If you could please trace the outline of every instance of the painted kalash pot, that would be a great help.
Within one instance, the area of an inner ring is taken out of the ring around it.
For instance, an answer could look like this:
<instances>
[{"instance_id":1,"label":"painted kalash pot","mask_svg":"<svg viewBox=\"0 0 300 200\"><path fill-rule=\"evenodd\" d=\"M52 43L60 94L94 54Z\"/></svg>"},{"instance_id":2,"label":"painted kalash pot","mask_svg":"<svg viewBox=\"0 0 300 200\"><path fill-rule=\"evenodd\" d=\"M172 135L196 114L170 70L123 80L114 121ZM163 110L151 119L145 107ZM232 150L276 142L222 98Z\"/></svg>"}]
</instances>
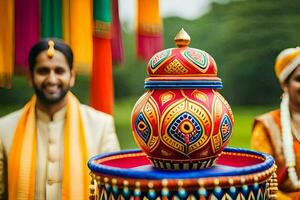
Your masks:
<instances>
[{"instance_id":1,"label":"painted kalash pot","mask_svg":"<svg viewBox=\"0 0 300 200\"><path fill-rule=\"evenodd\" d=\"M92 182L90 188L90 199L126 199L173 200L198 199L205 200L216 199L227 200L240 199L255 200L275 199L277 190L276 166L272 157L266 154L248 150L225 147L228 143L232 133L234 121L231 109L227 102L217 90L222 88L222 81L217 75L217 65L213 58L205 51L188 47L190 40L189 35L182 29L175 37L177 48L166 49L155 54L150 60L147 67L149 77L145 81L145 86L147 90L136 103L133 109L131 119L131 125L134 138L141 150L129 150L99 155L90 159L88 165L91 171Z\"/></svg>"}]
</instances>

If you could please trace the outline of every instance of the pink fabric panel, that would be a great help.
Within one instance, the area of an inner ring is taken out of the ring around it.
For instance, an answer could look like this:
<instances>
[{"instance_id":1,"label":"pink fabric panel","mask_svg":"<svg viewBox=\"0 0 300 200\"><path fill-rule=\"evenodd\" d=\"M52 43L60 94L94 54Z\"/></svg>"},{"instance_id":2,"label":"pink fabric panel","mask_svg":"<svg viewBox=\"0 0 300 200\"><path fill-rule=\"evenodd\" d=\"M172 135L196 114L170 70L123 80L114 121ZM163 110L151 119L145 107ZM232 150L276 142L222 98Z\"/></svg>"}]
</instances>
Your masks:
<instances>
[{"instance_id":1,"label":"pink fabric panel","mask_svg":"<svg viewBox=\"0 0 300 200\"><path fill-rule=\"evenodd\" d=\"M113 62L120 63L123 61L123 53L122 36L122 32L119 17L119 15L118 0L112 0L112 43L111 41L112 47L112 56Z\"/></svg>"},{"instance_id":2,"label":"pink fabric panel","mask_svg":"<svg viewBox=\"0 0 300 200\"><path fill-rule=\"evenodd\" d=\"M138 57L143 59L147 61L156 53L161 50L162 50L163 44L162 36L152 36L138 35L137 40L138 40L137 43L138 44L137 53Z\"/></svg>"},{"instance_id":3,"label":"pink fabric panel","mask_svg":"<svg viewBox=\"0 0 300 200\"><path fill-rule=\"evenodd\" d=\"M15 0L15 57L16 71L20 71L22 72L27 71L28 67L27 57L31 46L39 40L40 25L39 22L39 0Z\"/></svg>"}]
</instances>

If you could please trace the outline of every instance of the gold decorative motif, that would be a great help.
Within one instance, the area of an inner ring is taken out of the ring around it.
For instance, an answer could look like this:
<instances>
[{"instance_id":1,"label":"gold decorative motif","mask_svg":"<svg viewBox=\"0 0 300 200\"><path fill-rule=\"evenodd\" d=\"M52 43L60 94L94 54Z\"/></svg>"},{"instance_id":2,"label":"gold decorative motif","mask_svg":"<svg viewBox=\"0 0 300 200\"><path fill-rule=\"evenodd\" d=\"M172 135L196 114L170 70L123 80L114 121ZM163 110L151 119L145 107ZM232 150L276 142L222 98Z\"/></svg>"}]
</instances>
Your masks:
<instances>
[{"instance_id":1,"label":"gold decorative motif","mask_svg":"<svg viewBox=\"0 0 300 200\"><path fill-rule=\"evenodd\" d=\"M230 185L234 185L234 181L231 177L230 179L229 177L228 182Z\"/></svg>"},{"instance_id":2,"label":"gold decorative motif","mask_svg":"<svg viewBox=\"0 0 300 200\"><path fill-rule=\"evenodd\" d=\"M192 94L195 98L204 102L207 102L208 100L208 98L206 94L205 93L198 90L194 90L192 93Z\"/></svg>"},{"instance_id":3,"label":"gold decorative motif","mask_svg":"<svg viewBox=\"0 0 300 200\"><path fill-rule=\"evenodd\" d=\"M49 45L47 52L48 59L49 57L51 59L54 55L54 50L55 52L54 47L54 41L50 40L48 42L48 47Z\"/></svg>"},{"instance_id":4,"label":"gold decorative motif","mask_svg":"<svg viewBox=\"0 0 300 200\"><path fill-rule=\"evenodd\" d=\"M110 39L111 37L111 23L107 23L102 21L95 21L94 24L94 36L102 38Z\"/></svg>"},{"instance_id":5,"label":"gold decorative motif","mask_svg":"<svg viewBox=\"0 0 300 200\"><path fill-rule=\"evenodd\" d=\"M183 181L182 180L178 180L177 184L178 184L179 187L182 187L183 185Z\"/></svg>"},{"instance_id":6,"label":"gold decorative motif","mask_svg":"<svg viewBox=\"0 0 300 200\"><path fill-rule=\"evenodd\" d=\"M129 183L127 180L124 180L123 183L123 185L127 187Z\"/></svg>"},{"instance_id":7,"label":"gold decorative motif","mask_svg":"<svg viewBox=\"0 0 300 200\"><path fill-rule=\"evenodd\" d=\"M229 104L222 95L214 90L213 91L214 93L219 99L220 100L223 102L229 113L232 118L233 123L234 122L233 113Z\"/></svg>"},{"instance_id":8,"label":"gold decorative motif","mask_svg":"<svg viewBox=\"0 0 300 200\"><path fill-rule=\"evenodd\" d=\"M218 135L214 135L212 139L213 139L213 146L214 144L213 148L214 147L213 151L216 152L220 148L222 144L222 140L220 134L216 134Z\"/></svg>"},{"instance_id":9,"label":"gold decorative motif","mask_svg":"<svg viewBox=\"0 0 300 200\"><path fill-rule=\"evenodd\" d=\"M155 150L154 149L153 147L156 145L159 138L160 137L154 136L152 136L148 143L149 146L151 150Z\"/></svg>"},{"instance_id":10,"label":"gold decorative motif","mask_svg":"<svg viewBox=\"0 0 300 200\"><path fill-rule=\"evenodd\" d=\"M162 183L163 187L167 187L168 183L168 180L166 179L162 179Z\"/></svg>"},{"instance_id":11,"label":"gold decorative motif","mask_svg":"<svg viewBox=\"0 0 300 200\"><path fill-rule=\"evenodd\" d=\"M176 43L177 46L180 47L184 47L188 46L191 40L190 36L188 35L186 31L182 28L177 34L174 39Z\"/></svg>"},{"instance_id":12,"label":"gold decorative motif","mask_svg":"<svg viewBox=\"0 0 300 200\"><path fill-rule=\"evenodd\" d=\"M146 103L145 107L143 109L144 114L145 114L147 119L149 120L147 121L155 121L157 118L158 117L157 114L156 108L152 99L150 98L151 99L147 102Z\"/></svg>"},{"instance_id":13,"label":"gold decorative motif","mask_svg":"<svg viewBox=\"0 0 300 200\"><path fill-rule=\"evenodd\" d=\"M245 178L242 177L240 181L241 181L241 184L245 184L245 180L246 182Z\"/></svg>"},{"instance_id":14,"label":"gold decorative motif","mask_svg":"<svg viewBox=\"0 0 300 200\"><path fill-rule=\"evenodd\" d=\"M149 181L151 182L148 182L148 186L151 190L154 186L153 182Z\"/></svg>"},{"instance_id":15,"label":"gold decorative motif","mask_svg":"<svg viewBox=\"0 0 300 200\"><path fill-rule=\"evenodd\" d=\"M220 119L223 112L222 102L216 97L214 99L214 116L216 120Z\"/></svg>"},{"instance_id":16,"label":"gold decorative motif","mask_svg":"<svg viewBox=\"0 0 300 200\"><path fill-rule=\"evenodd\" d=\"M161 24L139 24L138 27L138 32L145 35L145 34L148 35L159 35L163 32L162 31L163 28Z\"/></svg>"},{"instance_id":17,"label":"gold decorative motif","mask_svg":"<svg viewBox=\"0 0 300 200\"><path fill-rule=\"evenodd\" d=\"M200 187L203 187L204 185L204 180L202 179L198 179L198 181L197 181Z\"/></svg>"},{"instance_id":18,"label":"gold decorative motif","mask_svg":"<svg viewBox=\"0 0 300 200\"><path fill-rule=\"evenodd\" d=\"M214 184L215 186L219 186L220 182L218 178L217 178L215 179L214 180Z\"/></svg>"},{"instance_id":19,"label":"gold decorative motif","mask_svg":"<svg viewBox=\"0 0 300 200\"><path fill-rule=\"evenodd\" d=\"M196 131L195 130L195 129L191 121L187 120L188 121L183 121L179 126L179 130L184 134L191 134Z\"/></svg>"},{"instance_id":20,"label":"gold decorative motif","mask_svg":"<svg viewBox=\"0 0 300 200\"><path fill-rule=\"evenodd\" d=\"M181 64L177 59L175 59L165 68L165 72L170 73L174 73L183 74L188 73L188 70L182 65Z\"/></svg>"},{"instance_id":21,"label":"gold decorative motif","mask_svg":"<svg viewBox=\"0 0 300 200\"><path fill-rule=\"evenodd\" d=\"M117 183L117 179L115 178L113 178L111 182L112 182L113 185L116 185Z\"/></svg>"},{"instance_id":22,"label":"gold decorative motif","mask_svg":"<svg viewBox=\"0 0 300 200\"><path fill-rule=\"evenodd\" d=\"M97 190L97 183L95 179L94 180L93 176L90 177L92 177L89 187L89 200L96 200L97 198L98 191Z\"/></svg>"},{"instance_id":23,"label":"gold decorative motif","mask_svg":"<svg viewBox=\"0 0 300 200\"><path fill-rule=\"evenodd\" d=\"M274 200L277 199L278 185L276 171L277 166L275 165L273 168L273 172L271 178L269 179L267 183L267 187L268 195L270 200Z\"/></svg>"},{"instance_id":24,"label":"gold decorative motif","mask_svg":"<svg viewBox=\"0 0 300 200\"><path fill-rule=\"evenodd\" d=\"M173 99L175 95L173 92L167 91L169 92L164 93L160 96L160 100L162 104L163 105Z\"/></svg>"}]
</instances>

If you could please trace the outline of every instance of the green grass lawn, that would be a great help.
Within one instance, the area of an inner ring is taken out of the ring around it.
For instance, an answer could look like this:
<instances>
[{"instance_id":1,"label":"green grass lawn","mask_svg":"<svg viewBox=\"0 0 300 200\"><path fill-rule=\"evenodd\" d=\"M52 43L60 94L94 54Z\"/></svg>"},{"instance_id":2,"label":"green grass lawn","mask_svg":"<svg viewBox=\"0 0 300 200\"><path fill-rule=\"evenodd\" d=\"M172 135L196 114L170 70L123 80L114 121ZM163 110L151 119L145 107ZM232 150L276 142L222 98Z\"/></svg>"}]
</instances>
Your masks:
<instances>
[{"instance_id":1,"label":"green grass lawn","mask_svg":"<svg viewBox=\"0 0 300 200\"><path fill-rule=\"evenodd\" d=\"M250 106L248 107L244 106L242 107L232 107L233 112L235 121L232 137L229 146L245 148L249 148L250 140L251 128L254 116L258 115L262 113L270 110L275 107L268 106L254 107ZM134 105L138 98L131 98L124 100L115 100L114 114L116 129L121 146L122 149L126 149L137 148L131 132L130 122L131 118L131 112ZM18 105L0 105L0 117L12 111L22 107L19 103Z\"/></svg>"}]
</instances>

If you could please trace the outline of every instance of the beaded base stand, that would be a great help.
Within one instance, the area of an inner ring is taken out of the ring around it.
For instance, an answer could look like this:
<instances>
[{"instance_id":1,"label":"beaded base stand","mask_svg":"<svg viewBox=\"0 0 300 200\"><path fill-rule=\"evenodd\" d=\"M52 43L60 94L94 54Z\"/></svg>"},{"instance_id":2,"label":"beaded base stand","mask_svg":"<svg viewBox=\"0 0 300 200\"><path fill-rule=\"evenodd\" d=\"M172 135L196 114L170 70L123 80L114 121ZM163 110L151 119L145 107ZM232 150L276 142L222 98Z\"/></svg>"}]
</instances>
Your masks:
<instances>
[{"instance_id":1,"label":"beaded base stand","mask_svg":"<svg viewBox=\"0 0 300 200\"><path fill-rule=\"evenodd\" d=\"M276 198L277 187L276 170L276 166L272 157L265 154L247 150L231 148L226 148L216 162L215 166L207 169L193 170L180 170L176 171L162 170L155 169L151 164L144 153L138 150L125 151L93 157L90 161L88 165L91 170L92 183L90 187L90 199L101 199L105 200L122 199L166 199L192 199L199 199L203 200L210 199L259 199L263 200Z\"/></svg>"}]
</instances>

